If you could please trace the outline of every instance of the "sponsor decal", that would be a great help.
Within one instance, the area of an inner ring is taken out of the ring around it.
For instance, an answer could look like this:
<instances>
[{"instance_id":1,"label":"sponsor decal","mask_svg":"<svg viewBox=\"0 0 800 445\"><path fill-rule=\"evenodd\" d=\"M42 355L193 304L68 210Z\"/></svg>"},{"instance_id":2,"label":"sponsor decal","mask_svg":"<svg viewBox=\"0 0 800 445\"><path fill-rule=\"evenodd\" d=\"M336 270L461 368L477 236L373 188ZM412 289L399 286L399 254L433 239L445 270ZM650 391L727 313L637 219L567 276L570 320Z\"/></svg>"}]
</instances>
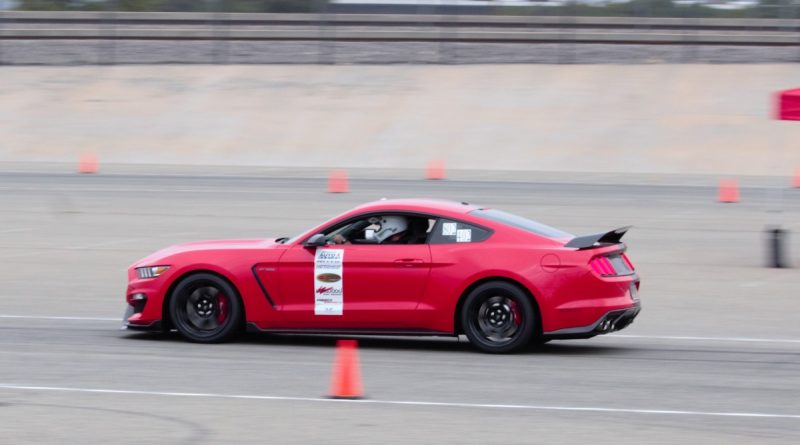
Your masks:
<instances>
[{"instance_id":1,"label":"sponsor decal","mask_svg":"<svg viewBox=\"0 0 800 445\"><path fill-rule=\"evenodd\" d=\"M317 252L316 259L323 261L327 260L336 261L341 259L343 255L343 251L339 250L318 250Z\"/></svg>"},{"instance_id":2,"label":"sponsor decal","mask_svg":"<svg viewBox=\"0 0 800 445\"><path fill-rule=\"evenodd\" d=\"M315 253L314 285L315 311L315 315L343 315L343 260L344 250L340 249L318 249Z\"/></svg>"},{"instance_id":3,"label":"sponsor decal","mask_svg":"<svg viewBox=\"0 0 800 445\"><path fill-rule=\"evenodd\" d=\"M319 295L342 295L342 291L339 287L338 289L333 287L327 286L321 286L316 289L315 293Z\"/></svg>"},{"instance_id":4,"label":"sponsor decal","mask_svg":"<svg viewBox=\"0 0 800 445\"><path fill-rule=\"evenodd\" d=\"M333 283L341 280L341 276L337 274L333 273L323 273L316 276L317 280L322 282L329 283Z\"/></svg>"}]
</instances>

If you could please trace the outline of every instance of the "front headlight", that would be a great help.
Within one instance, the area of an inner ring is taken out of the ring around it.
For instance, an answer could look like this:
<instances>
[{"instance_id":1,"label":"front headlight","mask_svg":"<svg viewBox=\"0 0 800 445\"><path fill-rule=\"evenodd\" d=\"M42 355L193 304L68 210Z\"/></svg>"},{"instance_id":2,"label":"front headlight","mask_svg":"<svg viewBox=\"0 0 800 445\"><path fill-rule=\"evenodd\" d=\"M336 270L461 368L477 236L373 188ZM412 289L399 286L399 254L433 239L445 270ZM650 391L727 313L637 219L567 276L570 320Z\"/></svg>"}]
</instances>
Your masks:
<instances>
[{"instance_id":1,"label":"front headlight","mask_svg":"<svg viewBox=\"0 0 800 445\"><path fill-rule=\"evenodd\" d=\"M158 277L168 270L170 266L149 266L147 267L142 267L136 268L136 272L139 279L145 279Z\"/></svg>"}]
</instances>

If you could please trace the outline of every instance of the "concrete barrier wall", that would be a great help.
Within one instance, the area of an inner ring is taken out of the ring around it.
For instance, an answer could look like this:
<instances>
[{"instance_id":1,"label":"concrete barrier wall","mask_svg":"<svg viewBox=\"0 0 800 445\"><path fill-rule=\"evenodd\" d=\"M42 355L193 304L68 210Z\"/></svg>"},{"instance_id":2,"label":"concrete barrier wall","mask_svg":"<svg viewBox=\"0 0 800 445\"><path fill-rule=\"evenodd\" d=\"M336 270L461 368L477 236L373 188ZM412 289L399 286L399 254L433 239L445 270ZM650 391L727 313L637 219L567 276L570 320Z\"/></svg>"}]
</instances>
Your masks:
<instances>
[{"instance_id":1,"label":"concrete barrier wall","mask_svg":"<svg viewBox=\"0 0 800 445\"><path fill-rule=\"evenodd\" d=\"M430 159L444 159L450 168L549 171L789 175L800 163L800 122L772 121L773 92L800 84L800 68L796 65L656 65L272 66L3 67L0 72L0 162L75 162L81 152L95 152L102 163L130 163L320 167L421 168Z\"/></svg>"}]
</instances>

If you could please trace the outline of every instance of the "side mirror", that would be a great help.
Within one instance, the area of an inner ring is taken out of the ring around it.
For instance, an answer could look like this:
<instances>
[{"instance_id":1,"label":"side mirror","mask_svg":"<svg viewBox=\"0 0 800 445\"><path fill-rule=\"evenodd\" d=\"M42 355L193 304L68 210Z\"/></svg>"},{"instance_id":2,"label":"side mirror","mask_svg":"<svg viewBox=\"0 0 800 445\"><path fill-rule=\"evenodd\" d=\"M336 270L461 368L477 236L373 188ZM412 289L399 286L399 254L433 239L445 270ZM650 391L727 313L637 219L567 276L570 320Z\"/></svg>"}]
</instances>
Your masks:
<instances>
[{"instance_id":1,"label":"side mirror","mask_svg":"<svg viewBox=\"0 0 800 445\"><path fill-rule=\"evenodd\" d=\"M319 233L310 237L304 244L304 246L309 247L319 247L327 245L325 234Z\"/></svg>"}]
</instances>

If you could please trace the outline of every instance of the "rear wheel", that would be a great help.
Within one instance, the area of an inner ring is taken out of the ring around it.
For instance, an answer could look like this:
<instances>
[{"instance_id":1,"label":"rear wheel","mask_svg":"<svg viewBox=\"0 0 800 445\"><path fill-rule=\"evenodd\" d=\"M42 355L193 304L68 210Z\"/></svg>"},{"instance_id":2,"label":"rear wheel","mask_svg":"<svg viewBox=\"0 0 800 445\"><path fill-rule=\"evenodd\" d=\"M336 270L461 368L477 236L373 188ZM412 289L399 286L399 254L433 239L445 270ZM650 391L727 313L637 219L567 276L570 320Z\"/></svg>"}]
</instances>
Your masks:
<instances>
[{"instance_id":1,"label":"rear wheel","mask_svg":"<svg viewBox=\"0 0 800 445\"><path fill-rule=\"evenodd\" d=\"M221 342L229 339L240 332L242 324L243 312L241 303L235 290L224 279L212 274L203 273L189 276L178 284L174 290L169 305L170 313L173 324L184 337L191 341L205 343Z\"/></svg>"},{"instance_id":2,"label":"rear wheel","mask_svg":"<svg viewBox=\"0 0 800 445\"><path fill-rule=\"evenodd\" d=\"M461 310L461 324L471 343L484 352L495 353L507 353L516 351L527 345L533 336L537 319L534 306L529 296L515 285L504 282L488 282L477 287L467 295Z\"/></svg>"}]
</instances>

